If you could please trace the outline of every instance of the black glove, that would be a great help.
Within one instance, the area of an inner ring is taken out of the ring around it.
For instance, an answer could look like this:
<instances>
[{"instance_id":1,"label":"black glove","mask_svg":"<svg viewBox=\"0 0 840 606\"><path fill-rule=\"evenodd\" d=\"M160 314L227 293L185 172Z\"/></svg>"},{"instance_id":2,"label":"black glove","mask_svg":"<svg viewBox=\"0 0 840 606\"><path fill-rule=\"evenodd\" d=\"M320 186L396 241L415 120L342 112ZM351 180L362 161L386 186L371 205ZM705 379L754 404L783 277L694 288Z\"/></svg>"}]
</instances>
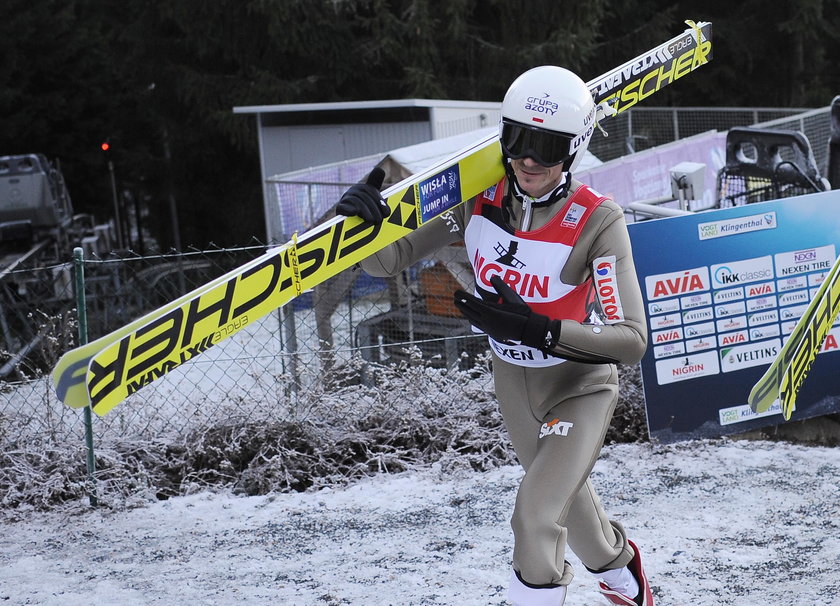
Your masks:
<instances>
[{"instance_id":1,"label":"black glove","mask_svg":"<svg viewBox=\"0 0 840 606\"><path fill-rule=\"evenodd\" d=\"M371 171L364 184L356 184L352 186L342 195L336 208L336 214L347 216L357 216L368 222L377 224L382 222L390 213L387 203L380 194L380 189L383 183L385 174L382 168L376 167Z\"/></svg>"},{"instance_id":2,"label":"black glove","mask_svg":"<svg viewBox=\"0 0 840 606\"><path fill-rule=\"evenodd\" d=\"M515 341L539 349L548 353L557 343L560 332L560 322L538 313L532 311L522 298L498 276L494 276L489 280L501 298L500 302L486 301L462 290L457 290L454 295L454 303L465 317L475 326L486 333L496 341L505 342Z\"/></svg>"}]
</instances>

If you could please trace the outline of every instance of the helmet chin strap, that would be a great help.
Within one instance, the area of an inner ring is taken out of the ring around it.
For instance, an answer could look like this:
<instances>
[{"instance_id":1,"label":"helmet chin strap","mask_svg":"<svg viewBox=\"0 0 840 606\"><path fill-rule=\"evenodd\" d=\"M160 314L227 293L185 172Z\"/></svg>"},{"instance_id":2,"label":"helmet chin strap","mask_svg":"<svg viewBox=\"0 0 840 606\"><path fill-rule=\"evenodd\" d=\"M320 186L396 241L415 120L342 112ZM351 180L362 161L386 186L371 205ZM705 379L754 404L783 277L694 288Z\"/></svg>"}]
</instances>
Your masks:
<instances>
[{"instance_id":1,"label":"helmet chin strap","mask_svg":"<svg viewBox=\"0 0 840 606\"><path fill-rule=\"evenodd\" d=\"M571 172L564 172L561 180L556 187L546 194L538 198L534 198L528 194L522 189L517 180L509 159L505 159L505 171L513 187L510 190L514 198L520 202L522 206L522 216L519 229L522 231L529 231L531 222L533 209L534 206L549 206L565 196L568 191L571 184Z\"/></svg>"}]
</instances>

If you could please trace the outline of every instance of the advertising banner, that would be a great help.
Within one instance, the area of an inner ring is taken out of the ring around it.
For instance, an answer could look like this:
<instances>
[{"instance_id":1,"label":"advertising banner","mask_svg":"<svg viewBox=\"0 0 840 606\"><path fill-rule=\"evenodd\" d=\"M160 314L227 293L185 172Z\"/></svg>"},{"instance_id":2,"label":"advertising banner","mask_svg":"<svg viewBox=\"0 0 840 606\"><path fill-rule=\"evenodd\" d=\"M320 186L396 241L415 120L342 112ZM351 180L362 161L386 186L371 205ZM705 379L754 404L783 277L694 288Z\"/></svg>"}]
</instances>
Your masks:
<instances>
[{"instance_id":1,"label":"advertising banner","mask_svg":"<svg viewBox=\"0 0 840 606\"><path fill-rule=\"evenodd\" d=\"M689 201L690 210L708 209L715 204L715 190L716 176L725 163L726 133L712 131L621 157L598 166L581 170L575 173L576 178L592 187L600 193L611 197L619 204L626 207L630 203L672 195L670 169L683 162L701 163L706 167L704 175L705 186L700 199Z\"/></svg>"},{"instance_id":2,"label":"advertising banner","mask_svg":"<svg viewBox=\"0 0 840 606\"><path fill-rule=\"evenodd\" d=\"M647 310L649 345L641 366L650 435L664 443L737 433L784 422L778 402L761 414L753 413L746 401L752 388L773 360L827 274L840 250L840 190L628 225L637 270ZM840 412L840 322L834 323L800 392L792 421Z\"/></svg>"}]
</instances>

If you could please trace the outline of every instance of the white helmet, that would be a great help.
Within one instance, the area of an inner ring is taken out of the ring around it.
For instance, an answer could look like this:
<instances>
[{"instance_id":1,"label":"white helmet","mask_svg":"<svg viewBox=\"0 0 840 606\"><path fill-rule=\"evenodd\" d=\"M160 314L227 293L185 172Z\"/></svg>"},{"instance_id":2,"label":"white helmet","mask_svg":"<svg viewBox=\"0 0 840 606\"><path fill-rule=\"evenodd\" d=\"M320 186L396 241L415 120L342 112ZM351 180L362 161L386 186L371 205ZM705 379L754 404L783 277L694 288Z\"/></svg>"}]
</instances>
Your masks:
<instances>
[{"instance_id":1,"label":"white helmet","mask_svg":"<svg viewBox=\"0 0 840 606\"><path fill-rule=\"evenodd\" d=\"M562 162L566 171L573 172L580 162L588 145L596 124L596 107L592 96L585 83L574 73L564 68L555 66L540 66L527 71L518 77L509 87L502 104L500 131L501 146L505 157L512 159L528 157L545 166L553 166Z\"/></svg>"}]
</instances>

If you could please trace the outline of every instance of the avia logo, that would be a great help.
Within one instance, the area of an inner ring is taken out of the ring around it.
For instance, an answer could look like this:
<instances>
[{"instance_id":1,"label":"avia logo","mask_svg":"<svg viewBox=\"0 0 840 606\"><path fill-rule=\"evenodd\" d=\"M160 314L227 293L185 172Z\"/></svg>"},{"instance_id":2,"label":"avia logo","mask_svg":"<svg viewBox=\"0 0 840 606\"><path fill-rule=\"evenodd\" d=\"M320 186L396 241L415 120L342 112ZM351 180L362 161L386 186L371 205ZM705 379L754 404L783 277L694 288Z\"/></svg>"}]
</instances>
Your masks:
<instances>
[{"instance_id":1,"label":"avia logo","mask_svg":"<svg viewBox=\"0 0 840 606\"><path fill-rule=\"evenodd\" d=\"M680 333L677 329L672 331L664 331L655 335L655 343L663 343L673 341L682 338Z\"/></svg>"},{"instance_id":2,"label":"avia logo","mask_svg":"<svg viewBox=\"0 0 840 606\"><path fill-rule=\"evenodd\" d=\"M569 431L573 427L573 423L560 421L558 417L541 426L540 434L539 438L541 439L550 435L567 436Z\"/></svg>"},{"instance_id":3,"label":"avia logo","mask_svg":"<svg viewBox=\"0 0 840 606\"><path fill-rule=\"evenodd\" d=\"M728 335L721 335L721 344L722 346L745 342L747 341L746 336L741 332Z\"/></svg>"},{"instance_id":4,"label":"avia logo","mask_svg":"<svg viewBox=\"0 0 840 606\"><path fill-rule=\"evenodd\" d=\"M507 249L499 242L494 248L494 251L501 256L495 260L498 262L511 267L519 269L524 268L525 264L515 257L519 243L516 241L512 240Z\"/></svg>"},{"instance_id":5,"label":"avia logo","mask_svg":"<svg viewBox=\"0 0 840 606\"><path fill-rule=\"evenodd\" d=\"M654 292L654 296L665 296L682 294L698 290L705 290L701 277L696 274L685 272L683 275L676 278L658 281L655 286Z\"/></svg>"},{"instance_id":6,"label":"avia logo","mask_svg":"<svg viewBox=\"0 0 840 606\"><path fill-rule=\"evenodd\" d=\"M704 268L693 269L647 277L645 281L649 299L654 299L692 293L709 289L708 278L708 270Z\"/></svg>"},{"instance_id":7,"label":"avia logo","mask_svg":"<svg viewBox=\"0 0 840 606\"><path fill-rule=\"evenodd\" d=\"M747 296L750 297L772 294L774 290L771 284L764 284L760 285L749 287Z\"/></svg>"}]
</instances>

